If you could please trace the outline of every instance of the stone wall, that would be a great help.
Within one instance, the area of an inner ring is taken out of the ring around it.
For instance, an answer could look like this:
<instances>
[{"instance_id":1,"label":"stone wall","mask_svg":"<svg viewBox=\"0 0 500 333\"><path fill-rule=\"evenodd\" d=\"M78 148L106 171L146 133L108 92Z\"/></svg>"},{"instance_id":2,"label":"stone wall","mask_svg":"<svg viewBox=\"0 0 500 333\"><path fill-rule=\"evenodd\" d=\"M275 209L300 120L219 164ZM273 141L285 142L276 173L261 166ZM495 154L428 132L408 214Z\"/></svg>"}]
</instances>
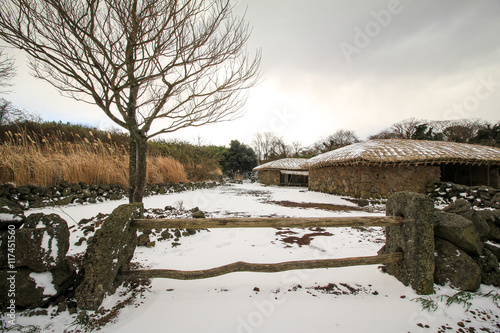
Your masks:
<instances>
[{"instance_id":1,"label":"stone wall","mask_svg":"<svg viewBox=\"0 0 500 333\"><path fill-rule=\"evenodd\" d=\"M500 254L500 210L475 210L467 200L460 199L441 210L435 210L434 215L435 221L436 267L434 275L435 284L443 285L448 283L452 286L464 290L476 291L481 284L500 286L500 268L499 264Z\"/></svg>"},{"instance_id":2,"label":"stone wall","mask_svg":"<svg viewBox=\"0 0 500 333\"><path fill-rule=\"evenodd\" d=\"M119 200L129 195L128 191L118 184L89 184L82 182L69 184L66 181L58 185L50 187L44 187L31 185L15 187L10 184L6 184L0 185L0 196L12 201L15 201L26 209L31 208L37 208L49 206L64 205L72 203L91 203L102 202L108 200ZM198 183L170 183L148 184L145 190L145 196L170 193L175 193L190 190L206 188L213 188L219 184L215 182L202 182Z\"/></svg>"},{"instance_id":3,"label":"stone wall","mask_svg":"<svg viewBox=\"0 0 500 333\"><path fill-rule=\"evenodd\" d=\"M486 186L468 186L445 182L436 183L428 194L432 198L434 199L437 204L448 204L454 202L459 199L467 200L470 204L476 207L500 209L500 189Z\"/></svg>"},{"instance_id":4,"label":"stone wall","mask_svg":"<svg viewBox=\"0 0 500 333\"><path fill-rule=\"evenodd\" d=\"M388 199L386 212L388 216L399 216L403 218L403 225L399 227L387 227L386 232L386 244L378 253L383 254L399 251L404 252L404 260L398 263L386 265L386 271L397 278L406 285L411 285L419 295L433 293L433 284L444 285L448 284L461 290L470 291L476 291L482 284L500 286L500 210L476 210L466 199L459 199L441 210L435 209L432 201L428 196L410 192L400 192Z\"/></svg>"},{"instance_id":5,"label":"stone wall","mask_svg":"<svg viewBox=\"0 0 500 333\"><path fill-rule=\"evenodd\" d=\"M440 181L440 166L361 166L335 166L310 169L309 174L309 189L314 191L365 198L373 198L388 197L396 192L408 190L419 193L427 193L428 187Z\"/></svg>"},{"instance_id":6,"label":"stone wall","mask_svg":"<svg viewBox=\"0 0 500 333\"><path fill-rule=\"evenodd\" d=\"M279 170L261 170L263 171L258 171L257 175L260 183L268 185L279 185L280 183L280 176L281 174Z\"/></svg>"}]
</instances>

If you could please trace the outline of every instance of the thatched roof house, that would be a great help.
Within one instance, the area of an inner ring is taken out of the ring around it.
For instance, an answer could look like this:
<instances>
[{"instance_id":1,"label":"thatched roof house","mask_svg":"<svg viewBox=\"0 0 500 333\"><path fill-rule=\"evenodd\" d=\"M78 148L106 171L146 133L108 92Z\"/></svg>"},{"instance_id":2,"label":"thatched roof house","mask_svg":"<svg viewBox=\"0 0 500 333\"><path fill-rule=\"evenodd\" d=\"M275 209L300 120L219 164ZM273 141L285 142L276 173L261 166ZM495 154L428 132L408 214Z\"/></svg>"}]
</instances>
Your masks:
<instances>
[{"instance_id":1,"label":"thatched roof house","mask_svg":"<svg viewBox=\"0 0 500 333\"><path fill-rule=\"evenodd\" d=\"M284 185L307 186L308 178L307 160L299 158L286 158L262 164L252 170L257 172L258 178L261 183L271 185Z\"/></svg>"},{"instance_id":2,"label":"thatched roof house","mask_svg":"<svg viewBox=\"0 0 500 333\"><path fill-rule=\"evenodd\" d=\"M384 197L389 195L393 192L408 190L425 193L429 185L441 181L447 181L467 185L486 185L500 188L499 168L500 164L500 148L451 142L392 139L384 140L372 140L354 144L319 155L310 159L308 165L310 170L309 189L318 191L362 197Z\"/></svg>"}]
</instances>

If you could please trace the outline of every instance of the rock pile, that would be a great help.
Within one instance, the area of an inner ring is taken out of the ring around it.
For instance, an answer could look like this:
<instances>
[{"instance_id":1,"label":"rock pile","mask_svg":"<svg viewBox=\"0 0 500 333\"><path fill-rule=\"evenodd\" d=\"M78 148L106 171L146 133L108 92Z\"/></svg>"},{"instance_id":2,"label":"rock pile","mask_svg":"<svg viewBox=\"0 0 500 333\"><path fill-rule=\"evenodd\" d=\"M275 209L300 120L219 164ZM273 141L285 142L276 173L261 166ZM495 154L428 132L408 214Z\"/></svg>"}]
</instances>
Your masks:
<instances>
[{"instance_id":1,"label":"rock pile","mask_svg":"<svg viewBox=\"0 0 500 333\"><path fill-rule=\"evenodd\" d=\"M410 192L398 192L387 201L387 215L392 216L398 216L403 218L403 224L399 227L390 227L386 229L386 244L378 253L383 254L400 251L404 253L403 261L386 265L386 271L397 278L406 285L411 285L418 294L432 294L434 284L444 285L449 284L453 287L466 291L475 291L483 284L500 286L500 210L485 209L481 210L474 209L471 203L464 199L459 199L442 209L435 209L433 202L428 196Z\"/></svg>"},{"instance_id":2,"label":"rock pile","mask_svg":"<svg viewBox=\"0 0 500 333\"><path fill-rule=\"evenodd\" d=\"M477 290L481 283L491 285L500 286L500 270L499 266L500 252L500 210L475 210L470 202L464 199L459 199L442 210L436 210L434 214L435 220L435 231L436 258L434 278L435 283L443 285L447 283L462 290Z\"/></svg>"},{"instance_id":3,"label":"rock pile","mask_svg":"<svg viewBox=\"0 0 500 333\"><path fill-rule=\"evenodd\" d=\"M0 280L4 282L0 284L0 302L3 308L13 305L18 308L33 308L46 305L52 300L65 293L74 286L76 275L74 266L67 260L66 255L69 248L69 232L67 223L57 215L31 214L25 219L5 220L6 216L2 215L4 220L0 232ZM8 200L2 199L4 204ZM15 207L15 203L10 205ZM3 210L7 206L2 206Z\"/></svg>"},{"instance_id":4,"label":"rock pile","mask_svg":"<svg viewBox=\"0 0 500 333\"><path fill-rule=\"evenodd\" d=\"M75 291L75 295L79 308L90 310L97 310L106 294L115 290L117 286L116 277L119 272L129 270L130 260L132 259L138 240L135 229L131 228L130 225L133 219L140 218L143 214L143 207L141 203L122 205L115 209L95 234L92 241L89 245L83 259L83 279Z\"/></svg>"},{"instance_id":5,"label":"rock pile","mask_svg":"<svg viewBox=\"0 0 500 333\"><path fill-rule=\"evenodd\" d=\"M436 183L433 188L428 189L428 195L433 198L438 203L448 203L453 202L458 199L464 199L476 207L486 208L491 207L491 208L500 209L500 189L496 189L486 186L474 186L470 187L468 186L450 183Z\"/></svg>"},{"instance_id":6,"label":"rock pile","mask_svg":"<svg viewBox=\"0 0 500 333\"><path fill-rule=\"evenodd\" d=\"M138 246L151 247L155 247L157 242L172 239L171 247L175 247L179 245L180 238L190 236L195 234L202 229L183 229L175 228L173 229L143 229L139 230L138 241ZM181 209L177 209L171 206L166 206L163 210L159 209L147 209L144 211L145 217L150 218L205 218L205 213L197 207L189 210Z\"/></svg>"}]
</instances>

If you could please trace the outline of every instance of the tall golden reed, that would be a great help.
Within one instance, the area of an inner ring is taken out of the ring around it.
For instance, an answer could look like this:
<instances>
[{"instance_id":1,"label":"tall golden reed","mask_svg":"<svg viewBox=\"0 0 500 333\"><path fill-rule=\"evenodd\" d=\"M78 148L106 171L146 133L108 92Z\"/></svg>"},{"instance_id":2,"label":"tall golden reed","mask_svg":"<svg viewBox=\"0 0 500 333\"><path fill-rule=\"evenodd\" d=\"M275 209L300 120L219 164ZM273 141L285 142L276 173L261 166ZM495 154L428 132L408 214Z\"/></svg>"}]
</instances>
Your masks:
<instances>
[{"instance_id":1,"label":"tall golden reed","mask_svg":"<svg viewBox=\"0 0 500 333\"><path fill-rule=\"evenodd\" d=\"M98 139L87 140L74 135L73 144L64 139L62 132L52 136L46 134L40 137L35 134L24 131L14 134L7 132L8 138L0 146L0 183L12 183L17 186L30 184L42 186L51 186L66 181L71 183L83 181L92 184L104 184L117 183L127 187L128 183L128 152L126 147L103 143ZM170 157L148 157L148 177L147 181L151 183L187 181L187 176L181 163Z\"/></svg>"}]
</instances>

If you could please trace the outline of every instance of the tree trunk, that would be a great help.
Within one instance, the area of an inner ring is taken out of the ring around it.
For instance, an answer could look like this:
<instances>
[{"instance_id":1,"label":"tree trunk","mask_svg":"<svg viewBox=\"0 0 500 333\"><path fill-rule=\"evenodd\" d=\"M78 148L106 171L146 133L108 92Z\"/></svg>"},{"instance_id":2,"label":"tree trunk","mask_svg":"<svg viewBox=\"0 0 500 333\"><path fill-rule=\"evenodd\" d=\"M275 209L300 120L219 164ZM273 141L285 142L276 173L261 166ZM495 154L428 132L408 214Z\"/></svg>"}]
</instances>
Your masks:
<instances>
[{"instance_id":1,"label":"tree trunk","mask_svg":"<svg viewBox=\"0 0 500 333\"><path fill-rule=\"evenodd\" d=\"M134 133L130 130L130 142L129 173L129 203L142 202L146 183L147 165L147 138L139 133Z\"/></svg>"}]
</instances>

